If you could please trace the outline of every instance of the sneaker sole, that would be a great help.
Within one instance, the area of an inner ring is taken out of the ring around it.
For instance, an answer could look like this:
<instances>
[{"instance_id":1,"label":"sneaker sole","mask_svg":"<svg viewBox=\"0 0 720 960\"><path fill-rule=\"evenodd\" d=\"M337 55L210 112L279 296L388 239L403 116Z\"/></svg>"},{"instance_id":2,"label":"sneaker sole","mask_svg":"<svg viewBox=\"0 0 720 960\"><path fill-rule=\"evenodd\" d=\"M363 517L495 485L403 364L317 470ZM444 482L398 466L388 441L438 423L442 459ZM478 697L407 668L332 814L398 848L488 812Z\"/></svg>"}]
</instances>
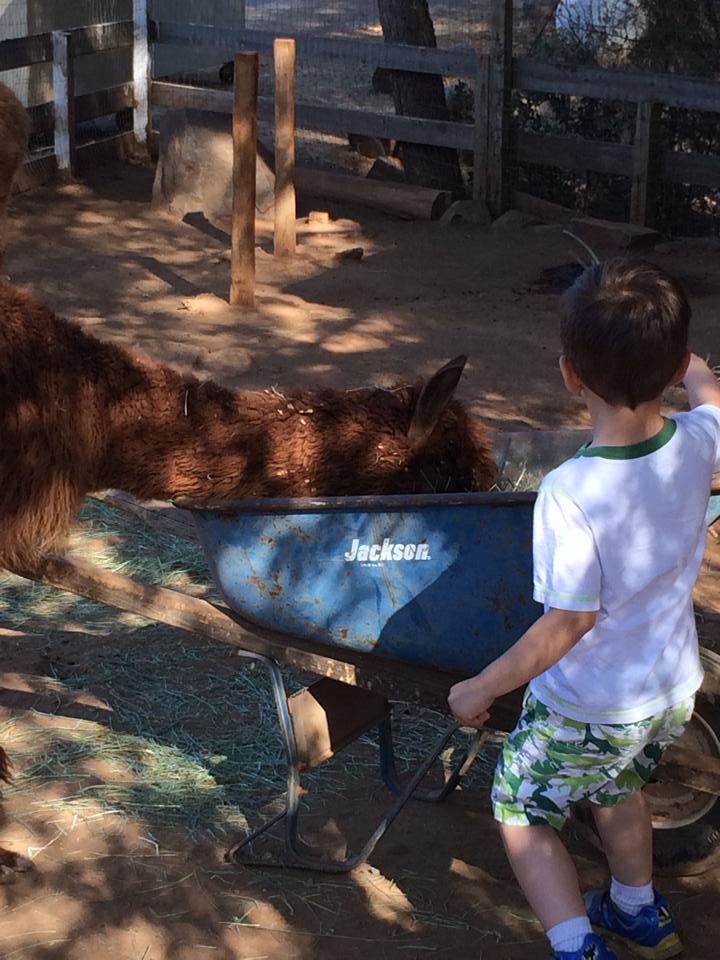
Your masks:
<instances>
[{"instance_id":1,"label":"sneaker sole","mask_svg":"<svg viewBox=\"0 0 720 960\"><path fill-rule=\"evenodd\" d=\"M684 948L678 934L674 931L653 947L643 946L609 929L593 925L595 932L602 936L614 939L626 946L634 954L647 960L668 960L681 954Z\"/></svg>"}]
</instances>

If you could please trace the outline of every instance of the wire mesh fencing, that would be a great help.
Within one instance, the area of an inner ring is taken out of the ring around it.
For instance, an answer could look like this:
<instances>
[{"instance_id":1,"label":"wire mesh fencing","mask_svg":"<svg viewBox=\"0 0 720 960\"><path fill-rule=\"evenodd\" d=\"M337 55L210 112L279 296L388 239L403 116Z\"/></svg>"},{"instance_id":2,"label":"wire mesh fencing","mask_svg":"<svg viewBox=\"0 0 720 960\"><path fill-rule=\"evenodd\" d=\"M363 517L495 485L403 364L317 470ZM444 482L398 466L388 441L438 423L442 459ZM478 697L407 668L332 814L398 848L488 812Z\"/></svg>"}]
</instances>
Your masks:
<instances>
[{"instance_id":1,"label":"wire mesh fencing","mask_svg":"<svg viewBox=\"0 0 720 960\"><path fill-rule=\"evenodd\" d=\"M524 51L515 46L515 54L573 68L592 67L713 79L720 79L720 0L689 0L684 5L669 4L664 0L561 0L554 5L551 18ZM557 94L514 92L513 121L516 131L632 146L637 136L637 103L629 101ZM629 164L626 175L615 175L595 170L577 170L515 161L512 174L516 188L600 218L629 220L632 170ZM684 235L717 235L720 231L717 209L720 192L714 185L665 181L661 171L654 189L655 196L653 225L663 232ZM655 151L666 156L668 152L692 153L711 158L720 151L716 113L663 105L658 111Z\"/></svg>"}]
</instances>

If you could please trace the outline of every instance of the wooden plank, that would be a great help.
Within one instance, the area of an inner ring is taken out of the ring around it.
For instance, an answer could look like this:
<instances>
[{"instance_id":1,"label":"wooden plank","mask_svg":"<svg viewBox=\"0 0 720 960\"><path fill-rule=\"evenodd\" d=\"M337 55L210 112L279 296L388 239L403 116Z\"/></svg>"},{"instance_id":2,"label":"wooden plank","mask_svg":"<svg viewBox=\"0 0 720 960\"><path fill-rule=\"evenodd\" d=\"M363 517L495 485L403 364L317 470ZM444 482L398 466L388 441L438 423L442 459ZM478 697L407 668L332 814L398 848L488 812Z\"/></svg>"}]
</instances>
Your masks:
<instances>
[{"instance_id":1,"label":"wooden plank","mask_svg":"<svg viewBox=\"0 0 720 960\"><path fill-rule=\"evenodd\" d=\"M655 218L655 208L656 188L662 153L659 142L659 129L661 106L655 103L641 102L637 106L635 137L633 147L631 199L630 206L630 221L643 226L652 226Z\"/></svg>"},{"instance_id":2,"label":"wooden plank","mask_svg":"<svg viewBox=\"0 0 720 960\"><path fill-rule=\"evenodd\" d=\"M671 182L695 184L710 187L720 187L720 156L676 151L666 151L663 156L662 180Z\"/></svg>"},{"instance_id":3,"label":"wooden plank","mask_svg":"<svg viewBox=\"0 0 720 960\"><path fill-rule=\"evenodd\" d=\"M71 178L73 174L75 127L74 108L75 104L74 83L74 70L72 40L69 33L58 31L52 34L53 48L53 85L55 126L54 143L58 172L62 178Z\"/></svg>"},{"instance_id":4,"label":"wooden plank","mask_svg":"<svg viewBox=\"0 0 720 960\"><path fill-rule=\"evenodd\" d=\"M88 121L96 118L113 114L121 110L133 107L133 100L132 83L126 83L107 89L75 97L75 119L77 123ZM28 113L30 117L33 132L37 133L52 129L54 125L54 103L48 103L28 108Z\"/></svg>"},{"instance_id":5,"label":"wooden plank","mask_svg":"<svg viewBox=\"0 0 720 960\"><path fill-rule=\"evenodd\" d=\"M298 103L296 107L296 123L298 128L342 135L351 133L423 144L473 150L475 141L475 125L398 116L351 109L310 105ZM182 107L224 113L232 113L232 94L227 91L207 89L163 82L153 81L151 94L153 104L168 107ZM274 113L273 99L260 97L258 101L258 113L261 118L271 120Z\"/></svg>"},{"instance_id":6,"label":"wooden plank","mask_svg":"<svg viewBox=\"0 0 720 960\"><path fill-rule=\"evenodd\" d=\"M571 170L591 170L603 173L626 176L631 176L633 150L631 146L618 143L585 140L577 138L548 136L520 131L515 131L512 138L512 152L516 162L531 163Z\"/></svg>"},{"instance_id":7,"label":"wooden plank","mask_svg":"<svg viewBox=\"0 0 720 960\"><path fill-rule=\"evenodd\" d=\"M133 0L133 22L134 26L133 61L134 106L133 115L133 130L139 154L148 154L148 136L150 128L150 92L151 74L148 35L148 9L147 0Z\"/></svg>"},{"instance_id":8,"label":"wooden plank","mask_svg":"<svg viewBox=\"0 0 720 960\"><path fill-rule=\"evenodd\" d=\"M295 158L295 85L296 53L294 40L277 38L274 45L275 85L275 198L274 221L274 254L281 257L294 255L296 251L296 201L294 180Z\"/></svg>"},{"instance_id":9,"label":"wooden plank","mask_svg":"<svg viewBox=\"0 0 720 960\"><path fill-rule=\"evenodd\" d=\"M528 213L542 220L559 223L567 224L578 215L576 210L542 199L520 191L513 191L511 196L512 208Z\"/></svg>"},{"instance_id":10,"label":"wooden plank","mask_svg":"<svg viewBox=\"0 0 720 960\"><path fill-rule=\"evenodd\" d=\"M524 91L554 93L608 100L617 100L629 102L659 102L665 105L711 112L720 112L720 81L696 79L671 75L612 70L604 68L554 64L528 59L516 59L513 63L513 88Z\"/></svg>"},{"instance_id":11,"label":"wooden plank","mask_svg":"<svg viewBox=\"0 0 720 960\"><path fill-rule=\"evenodd\" d=\"M242 53L236 55L234 61L233 134L233 198L231 244L231 275L230 304L253 308L255 303L255 221L256 189L257 117L257 96L259 59L257 53Z\"/></svg>"},{"instance_id":12,"label":"wooden plank","mask_svg":"<svg viewBox=\"0 0 720 960\"><path fill-rule=\"evenodd\" d=\"M378 67L414 72L455 76L473 76L476 68L476 53L471 47L448 50L399 44L386 44L379 41L321 37L287 33L287 37L295 39L297 54L301 59L316 58L328 61L352 62L371 72ZM220 27L178 23L160 20L153 23L157 43L206 47L217 50L228 59L239 50L251 50L266 54L272 53L276 31L240 29L236 30Z\"/></svg>"},{"instance_id":13,"label":"wooden plank","mask_svg":"<svg viewBox=\"0 0 720 960\"><path fill-rule=\"evenodd\" d=\"M177 536L195 543L199 543L193 514L189 511L174 507L169 503L161 501L142 502L122 491L114 490L108 490L92 494L91 499L105 503L134 517L141 520L154 529Z\"/></svg>"},{"instance_id":14,"label":"wooden plank","mask_svg":"<svg viewBox=\"0 0 720 960\"><path fill-rule=\"evenodd\" d=\"M76 56L82 56L119 48L129 47L133 45L133 21L117 21L119 22L96 24L65 32L72 34ZM43 33L31 36L7 40L0 42L0 64L3 71L45 62L52 61L52 33Z\"/></svg>"},{"instance_id":15,"label":"wooden plank","mask_svg":"<svg viewBox=\"0 0 720 960\"><path fill-rule=\"evenodd\" d=\"M124 133L117 136L78 145L75 152L76 166L79 171L98 164L118 159L125 160L133 155L134 138L132 133ZM32 156L18 173L14 185L17 192L29 190L52 182L58 177L57 157L53 153L47 152L39 156Z\"/></svg>"},{"instance_id":16,"label":"wooden plank","mask_svg":"<svg viewBox=\"0 0 720 960\"><path fill-rule=\"evenodd\" d=\"M514 0L493 0L492 21L493 25L490 54L489 86L487 124L488 136L486 188L485 202L492 216L498 218L510 205L510 166L508 162L509 143L512 115L512 53Z\"/></svg>"},{"instance_id":17,"label":"wooden plank","mask_svg":"<svg viewBox=\"0 0 720 960\"><path fill-rule=\"evenodd\" d=\"M391 699L422 703L428 707L447 712L447 695L450 685L461 677L456 674L447 674L364 653L305 640L259 627L244 620L224 607L170 589L138 582L123 575L64 558L45 559L36 569L21 574L28 578L201 636L209 640L223 643L273 659L299 670L379 692ZM491 723L497 730L510 730L516 722L520 706L520 694L516 693L500 699L492 706Z\"/></svg>"},{"instance_id":18,"label":"wooden plank","mask_svg":"<svg viewBox=\"0 0 720 960\"><path fill-rule=\"evenodd\" d=\"M79 24L117 21L130 19L132 0L22 0L23 5L28 4L28 33L43 33L58 29L67 30Z\"/></svg>"}]
</instances>

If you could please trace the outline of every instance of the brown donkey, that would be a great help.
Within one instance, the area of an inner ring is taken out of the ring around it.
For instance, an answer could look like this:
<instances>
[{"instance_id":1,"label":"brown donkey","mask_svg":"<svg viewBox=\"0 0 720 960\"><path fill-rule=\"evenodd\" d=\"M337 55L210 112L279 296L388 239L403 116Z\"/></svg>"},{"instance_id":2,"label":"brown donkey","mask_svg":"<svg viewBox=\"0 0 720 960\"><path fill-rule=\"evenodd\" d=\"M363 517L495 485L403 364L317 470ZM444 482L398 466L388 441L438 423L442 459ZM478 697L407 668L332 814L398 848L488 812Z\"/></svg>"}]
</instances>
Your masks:
<instances>
[{"instance_id":1,"label":"brown donkey","mask_svg":"<svg viewBox=\"0 0 720 960\"><path fill-rule=\"evenodd\" d=\"M30 127L28 115L15 94L4 84L0 83L0 277L4 272L4 256L6 248L7 220L7 209L13 181L25 157Z\"/></svg>"},{"instance_id":2,"label":"brown donkey","mask_svg":"<svg viewBox=\"0 0 720 960\"><path fill-rule=\"evenodd\" d=\"M426 380L390 389L371 387L354 390L258 391L231 390L133 355L113 343L102 342L54 313L29 294L0 280L0 567L27 570L46 552L60 548L85 494L107 488L119 488L142 499L183 497L199 501L256 497L294 497L487 490L495 480L495 465L486 431L453 397L466 360L459 356ZM29 865L25 859L0 849L0 880ZM9 763L0 747L0 777L8 779Z\"/></svg>"}]
</instances>

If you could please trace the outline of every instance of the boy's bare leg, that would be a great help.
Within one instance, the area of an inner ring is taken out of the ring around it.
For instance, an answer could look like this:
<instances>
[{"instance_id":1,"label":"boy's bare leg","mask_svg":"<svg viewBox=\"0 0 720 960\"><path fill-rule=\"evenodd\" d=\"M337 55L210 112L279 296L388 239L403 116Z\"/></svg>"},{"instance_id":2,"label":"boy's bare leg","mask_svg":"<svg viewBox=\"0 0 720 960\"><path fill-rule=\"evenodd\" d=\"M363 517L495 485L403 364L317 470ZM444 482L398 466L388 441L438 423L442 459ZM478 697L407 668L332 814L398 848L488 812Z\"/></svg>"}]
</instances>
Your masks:
<instances>
[{"instance_id":1,"label":"boy's bare leg","mask_svg":"<svg viewBox=\"0 0 720 960\"><path fill-rule=\"evenodd\" d=\"M653 871L653 848L651 815L643 793L639 791L620 804L613 806L592 805L593 813L605 854L613 876L620 883L630 886L638 887L651 883Z\"/></svg>"},{"instance_id":2,"label":"boy's bare leg","mask_svg":"<svg viewBox=\"0 0 720 960\"><path fill-rule=\"evenodd\" d=\"M567 920L586 915L586 908L580 892L578 877L573 862L555 830L551 827L501 824L500 828L507 855L514 873L531 907L546 931Z\"/></svg>"}]
</instances>

